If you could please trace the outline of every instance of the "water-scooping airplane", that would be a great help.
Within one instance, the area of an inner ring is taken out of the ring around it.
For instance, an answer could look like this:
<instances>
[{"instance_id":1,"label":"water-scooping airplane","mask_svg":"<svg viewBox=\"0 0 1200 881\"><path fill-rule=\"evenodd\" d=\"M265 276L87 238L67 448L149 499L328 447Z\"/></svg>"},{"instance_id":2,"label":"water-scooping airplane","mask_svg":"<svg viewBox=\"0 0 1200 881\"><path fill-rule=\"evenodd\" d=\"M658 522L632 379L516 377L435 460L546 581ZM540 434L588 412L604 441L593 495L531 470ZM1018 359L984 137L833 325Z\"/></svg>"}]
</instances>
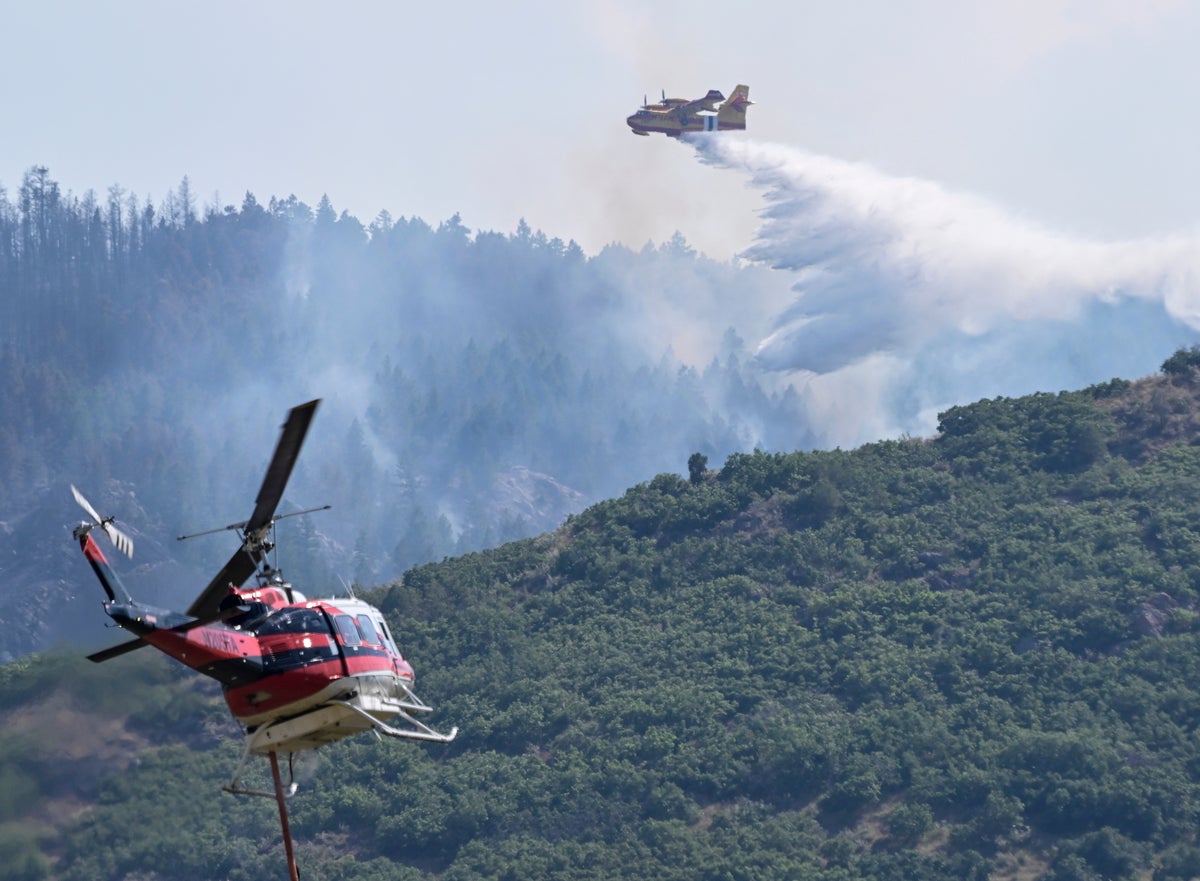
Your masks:
<instances>
[{"instance_id":1,"label":"water-scooping airplane","mask_svg":"<svg viewBox=\"0 0 1200 881\"><path fill-rule=\"evenodd\" d=\"M634 134L644 136L654 133L662 133L670 137L677 137L686 132L741 130L746 129L746 111L750 103L747 85L738 84L728 99L718 90L711 90L704 96L694 100L667 98L664 91L662 101L654 104L644 103L640 109L627 118L627 123Z\"/></svg>"}]
</instances>

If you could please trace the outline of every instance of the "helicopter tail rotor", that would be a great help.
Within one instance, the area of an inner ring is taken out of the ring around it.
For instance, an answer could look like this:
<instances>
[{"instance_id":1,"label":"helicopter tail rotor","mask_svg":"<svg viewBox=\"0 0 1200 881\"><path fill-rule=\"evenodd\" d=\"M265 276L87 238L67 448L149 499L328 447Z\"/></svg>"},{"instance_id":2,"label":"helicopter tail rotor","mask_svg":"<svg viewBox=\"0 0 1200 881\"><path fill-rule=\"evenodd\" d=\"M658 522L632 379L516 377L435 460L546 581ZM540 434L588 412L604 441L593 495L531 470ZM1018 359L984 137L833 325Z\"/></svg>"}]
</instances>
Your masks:
<instances>
[{"instance_id":1,"label":"helicopter tail rotor","mask_svg":"<svg viewBox=\"0 0 1200 881\"><path fill-rule=\"evenodd\" d=\"M133 555L133 542L127 535L114 525L112 516L102 519L95 509L75 486L71 484L71 490L76 501L91 518L91 523L86 526L88 530L98 527L104 531L117 549L132 559Z\"/></svg>"}]
</instances>

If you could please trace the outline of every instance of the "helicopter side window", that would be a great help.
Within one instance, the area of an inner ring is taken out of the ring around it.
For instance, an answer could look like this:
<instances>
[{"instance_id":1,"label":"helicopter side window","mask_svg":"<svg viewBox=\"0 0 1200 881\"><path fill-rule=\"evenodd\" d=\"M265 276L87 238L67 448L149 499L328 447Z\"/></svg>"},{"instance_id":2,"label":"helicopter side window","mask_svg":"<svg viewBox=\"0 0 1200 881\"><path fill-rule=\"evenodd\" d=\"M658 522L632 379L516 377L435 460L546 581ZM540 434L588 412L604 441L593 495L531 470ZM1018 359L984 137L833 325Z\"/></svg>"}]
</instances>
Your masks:
<instances>
[{"instance_id":1,"label":"helicopter side window","mask_svg":"<svg viewBox=\"0 0 1200 881\"><path fill-rule=\"evenodd\" d=\"M366 614L362 614L357 617L358 626L363 636L363 642L373 645L384 645L378 634L370 617Z\"/></svg>"},{"instance_id":2,"label":"helicopter side window","mask_svg":"<svg viewBox=\"0 0 1200 881\"><path fill-rule=\"evenodd\" d=\"M362 641L357 624L352 616L344 614L335 615L335 620L343 645L351 647L360 645Z\"/></svg>"},{"instance_id":3,"label":"helicopter side window","mask_svg":"<svg viewBox=\"0 0 1200 881\"><path fill-rule=\"evenodd\" d=\"M381 617L378 621L378 631L382 634L385 641L385 645L396 655L400 655L401 653L394 641L386 623Z\"/></svg>"}]
</instances>

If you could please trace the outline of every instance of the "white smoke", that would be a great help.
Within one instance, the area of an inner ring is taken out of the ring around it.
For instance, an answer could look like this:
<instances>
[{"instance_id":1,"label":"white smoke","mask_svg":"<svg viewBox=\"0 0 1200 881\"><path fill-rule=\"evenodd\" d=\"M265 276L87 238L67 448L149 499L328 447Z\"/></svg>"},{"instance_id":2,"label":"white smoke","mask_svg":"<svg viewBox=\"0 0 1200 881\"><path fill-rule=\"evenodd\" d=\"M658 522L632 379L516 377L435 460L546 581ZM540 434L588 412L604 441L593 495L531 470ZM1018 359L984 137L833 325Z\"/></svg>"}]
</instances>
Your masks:
<instances>
[{"instance_id":1,"label":"white smoke","mask_svg":"<svg viewBox=\"0 0 1200 881\"><path fill-rule=\"evenodd\" d=\"M1193 234L1115 243L1089 241L1043 228L977 197L951 192L932 182L886 175L868 166L816 155L785 146L712 136L692 139L702 161L747 173L752 186L763 189L767 203L755 242L742 256L796 274L795 299L757 348L761 366L807 377L806 393L815 417L827 419L826 440L844 443L904 432L930 433L939 409L981 397L1076 387L1118 376L1135 377L1151 373L1178 346L1195 340L1200 329L1200 236Z\"/></svg>"}]
</instances>

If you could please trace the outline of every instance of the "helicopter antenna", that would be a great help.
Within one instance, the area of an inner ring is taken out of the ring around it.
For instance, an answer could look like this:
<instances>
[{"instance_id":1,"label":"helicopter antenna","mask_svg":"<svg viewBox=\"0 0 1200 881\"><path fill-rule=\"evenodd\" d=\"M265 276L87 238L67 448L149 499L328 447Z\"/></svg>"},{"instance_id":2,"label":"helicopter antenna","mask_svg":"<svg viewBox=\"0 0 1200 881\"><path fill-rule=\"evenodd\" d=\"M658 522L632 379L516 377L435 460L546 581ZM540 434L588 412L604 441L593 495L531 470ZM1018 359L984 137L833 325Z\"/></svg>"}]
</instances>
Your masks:
<instances>
[{"instance_id":1,"label":"helicopter antenna","mask_svg":"<svg viewBox=\"0 0 1200 881\"><path fill-rule=\"evenodd\" d=\"M357 599L356 595L354 591L353 584L349 582L339 573L338 573L337 577L350 598Z\"/></svg>"}]
</instances>

